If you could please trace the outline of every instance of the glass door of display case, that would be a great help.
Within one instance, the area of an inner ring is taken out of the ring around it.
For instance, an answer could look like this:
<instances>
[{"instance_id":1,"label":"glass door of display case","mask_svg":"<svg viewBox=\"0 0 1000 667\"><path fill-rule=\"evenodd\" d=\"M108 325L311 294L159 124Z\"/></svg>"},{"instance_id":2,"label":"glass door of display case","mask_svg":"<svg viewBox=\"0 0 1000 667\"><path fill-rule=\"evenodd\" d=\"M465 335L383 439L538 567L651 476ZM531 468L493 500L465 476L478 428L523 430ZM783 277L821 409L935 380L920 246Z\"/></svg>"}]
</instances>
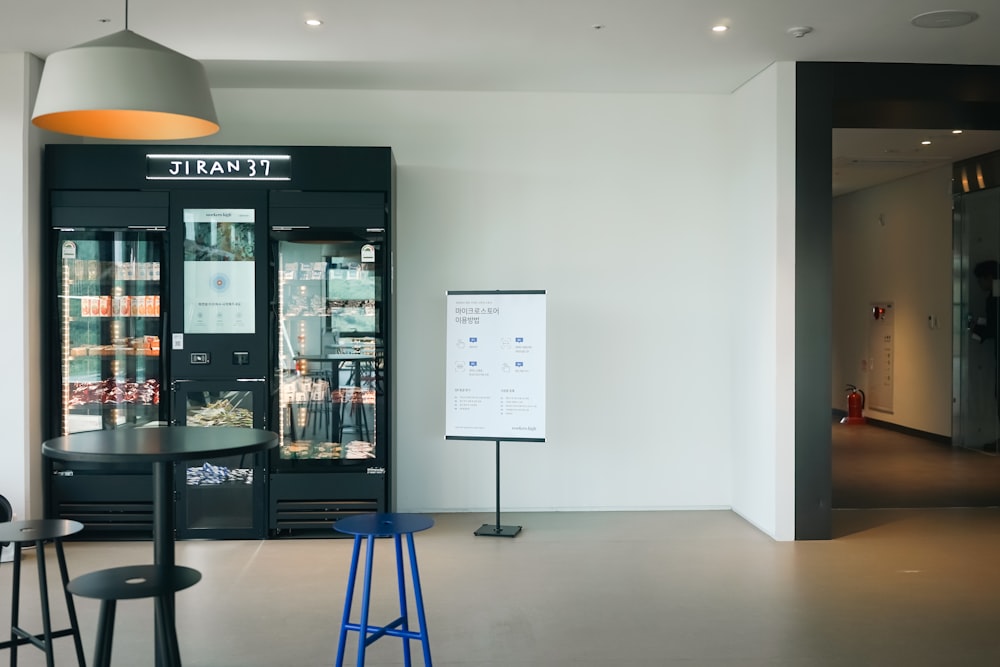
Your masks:
<instances>
[{"instance_id":1,"label":"glass door of display case","mask_svg":"<svg viewBox=\"0 0 1000 667\"><path fill-rule=\"evenodd\" d=\"M160 338L163 327L160 314L162 232L119 230L115 231L59 231L57 281L61 397L57 431L62 435L83 431L137 427L161 420L160 386L163 375Z\"/></svg>"},{"instance_id":2,"label":"glass door of display case","mask_svg":"<svg viewBox=\"0 0 1000 667\"><path fill-rule=\"evenodd\" d=\"M178 464L176 476L177 494L177 538L218 538L257 539L265 537L264 514L266 483L266 455L258 453L215 458L195 459ZM235 381L176 381L172 383L176 425L211 428L216 427L263 428L266 401L265 382L257 380Z\"/></svg>"},{"instance_id":3,"label":"glass door of display case","mask_svg":"<svg viewBox=\"0 0 1000 667\"><path fill-rule=\"evenodd\" d=\"M384 298L385 252L380 229L363 236L337 239L314 239L281 240L277 245L278 406L276 410L277 430L280 436L278 470L328 469L332 466L383 466L385 457L380 441L380 431L385 417Z\"/></svg>"},{"instance_id":4,"label":"glass door of display case","mask_svg":"<svg viewBox=\"0 0 1000 667\"><path fill-rule=\"evenodd\" d=\"M46 288L38 307L46 313L45 324L45 439L87 431L137 428L166 424L168 401L162 400L169 352L161 343L166 329L168 202L164 193L127 190L82 191L57 189L48 191L46 254L44 269ZM43 458L45 517L82 521L89 539L151 536L153 520L150 464L135 463L106 464L52 460Z\"/></svg>"}]
</instances>

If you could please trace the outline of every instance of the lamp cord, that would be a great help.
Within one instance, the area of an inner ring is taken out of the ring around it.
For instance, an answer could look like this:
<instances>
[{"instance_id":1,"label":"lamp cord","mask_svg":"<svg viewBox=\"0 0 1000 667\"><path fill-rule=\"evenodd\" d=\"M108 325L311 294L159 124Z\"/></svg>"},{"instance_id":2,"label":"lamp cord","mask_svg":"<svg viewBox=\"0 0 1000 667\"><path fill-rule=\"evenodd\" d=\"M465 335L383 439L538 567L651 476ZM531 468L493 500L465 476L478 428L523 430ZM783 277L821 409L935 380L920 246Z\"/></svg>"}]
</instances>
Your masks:
<instances>
[{"instance_id":1,"label":"lamp cord","mask_svg":"<svg viewBox=\"0 0 1000 667\"><path fill-rule=\"evenodd\" d=\"M128 30L128 0L125 0L125 30Z\"/></svg>"}]
</instances>

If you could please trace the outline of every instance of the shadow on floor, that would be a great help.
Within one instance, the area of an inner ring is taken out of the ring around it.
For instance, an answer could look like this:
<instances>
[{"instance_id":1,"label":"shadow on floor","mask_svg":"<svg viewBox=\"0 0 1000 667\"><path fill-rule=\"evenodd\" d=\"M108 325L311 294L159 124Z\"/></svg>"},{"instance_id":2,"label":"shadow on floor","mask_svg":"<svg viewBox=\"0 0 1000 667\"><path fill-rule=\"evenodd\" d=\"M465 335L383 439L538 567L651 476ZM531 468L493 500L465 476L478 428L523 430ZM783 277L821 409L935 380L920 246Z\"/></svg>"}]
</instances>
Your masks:
<instances>
[{"instance_id":1,"label":"shadow on floor","mask_svg":"<svg viewBox=\"0 0 1000 667\"><path fill-rule=\"evenodd\" d=\"M1000 457L961 448L870 425L848 425L834 423L832 427L832 500L834 509L927 508L1000 507ZM875 519L838 518L847 525Z\"/></svg>"}]
</instances>

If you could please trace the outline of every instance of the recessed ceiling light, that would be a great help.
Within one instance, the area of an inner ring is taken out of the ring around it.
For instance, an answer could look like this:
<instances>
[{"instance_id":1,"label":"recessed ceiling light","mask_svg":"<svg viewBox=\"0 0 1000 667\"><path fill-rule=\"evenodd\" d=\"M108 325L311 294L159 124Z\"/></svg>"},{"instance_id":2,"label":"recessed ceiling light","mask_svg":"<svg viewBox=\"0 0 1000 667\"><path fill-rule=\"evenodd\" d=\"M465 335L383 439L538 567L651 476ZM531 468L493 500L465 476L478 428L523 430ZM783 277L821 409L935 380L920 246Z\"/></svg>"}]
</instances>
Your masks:
<instances>
[{"instance_id":1,"label":"recessed ceiling light","mask_svg":"<svg viewBox=\"0 0 1000 667\"><path fill-rule=\"evenodd\" d=\"M721 24L719 24L712 27L712 31L718 33L722 33L726 32L729 28L728 26Z\"/></svg>"},{"instance_id":2,"label":"recessed ceiling light","mask_svg":"<svg viewBox=\"0 0 1000 667\"><path fill-rule=\"evenodd\" d=\"M956 130L952 130L952 134L962 134L963 132L963 130L959 129L954 129Z\"/></svg>"},{"instance_id":3,"label":"recessed ceiling light","mask_svg":"<svg viewBox=\"0 0 1000 667\"><path fill-rule=\"evenodd\" d=\"M977 20L979 16L976 12L963 10L937 10L918 14L911 19L911 24L917 27L926 28L952 28L966 25Z\"/></svg>"},{"instance_id":4,"label":"recessed ceiling light","mask_svg":"<svg viewBox=\"0 0 1000 667\"><path fill-rule=\"evenodd\" d=\"M923 145L930 145L933 143L929 140L924 140L920 142Z\"/></svg>"},{"instance_id":5,"label":"recessed ceiling light","mask_svg":"<svg viewBox=\"0 0 1000 667\"><path fill-rule=\"evenodd\" d=\"M321 20L317 19L309 19L305 20L306 25L314 27L322 25L323 23Z\"/></svg>"}]
</instances>

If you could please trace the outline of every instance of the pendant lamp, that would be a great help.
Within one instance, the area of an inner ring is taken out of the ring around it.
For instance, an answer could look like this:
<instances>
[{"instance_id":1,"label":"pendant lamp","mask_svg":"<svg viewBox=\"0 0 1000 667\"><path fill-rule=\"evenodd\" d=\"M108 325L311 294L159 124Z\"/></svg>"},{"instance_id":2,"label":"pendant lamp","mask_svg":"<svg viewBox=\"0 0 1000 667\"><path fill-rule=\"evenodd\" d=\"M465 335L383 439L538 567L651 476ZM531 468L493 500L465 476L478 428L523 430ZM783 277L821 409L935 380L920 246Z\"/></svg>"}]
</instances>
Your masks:
<instances>
[{"instance_id":1,"label":"pendant lamp","mask_svg":"<svg viewBox=\"0 0 1000 667\"><path fill-rule=\"evenodd\" d=\"M126 29L52 54L46 59L31 121L39 128L66 134L107 139L134 140L174 140L201 137L217 133L219 127L205 71L200 62L128 30L126 2Z\"/></svg>"}]
</instances>

